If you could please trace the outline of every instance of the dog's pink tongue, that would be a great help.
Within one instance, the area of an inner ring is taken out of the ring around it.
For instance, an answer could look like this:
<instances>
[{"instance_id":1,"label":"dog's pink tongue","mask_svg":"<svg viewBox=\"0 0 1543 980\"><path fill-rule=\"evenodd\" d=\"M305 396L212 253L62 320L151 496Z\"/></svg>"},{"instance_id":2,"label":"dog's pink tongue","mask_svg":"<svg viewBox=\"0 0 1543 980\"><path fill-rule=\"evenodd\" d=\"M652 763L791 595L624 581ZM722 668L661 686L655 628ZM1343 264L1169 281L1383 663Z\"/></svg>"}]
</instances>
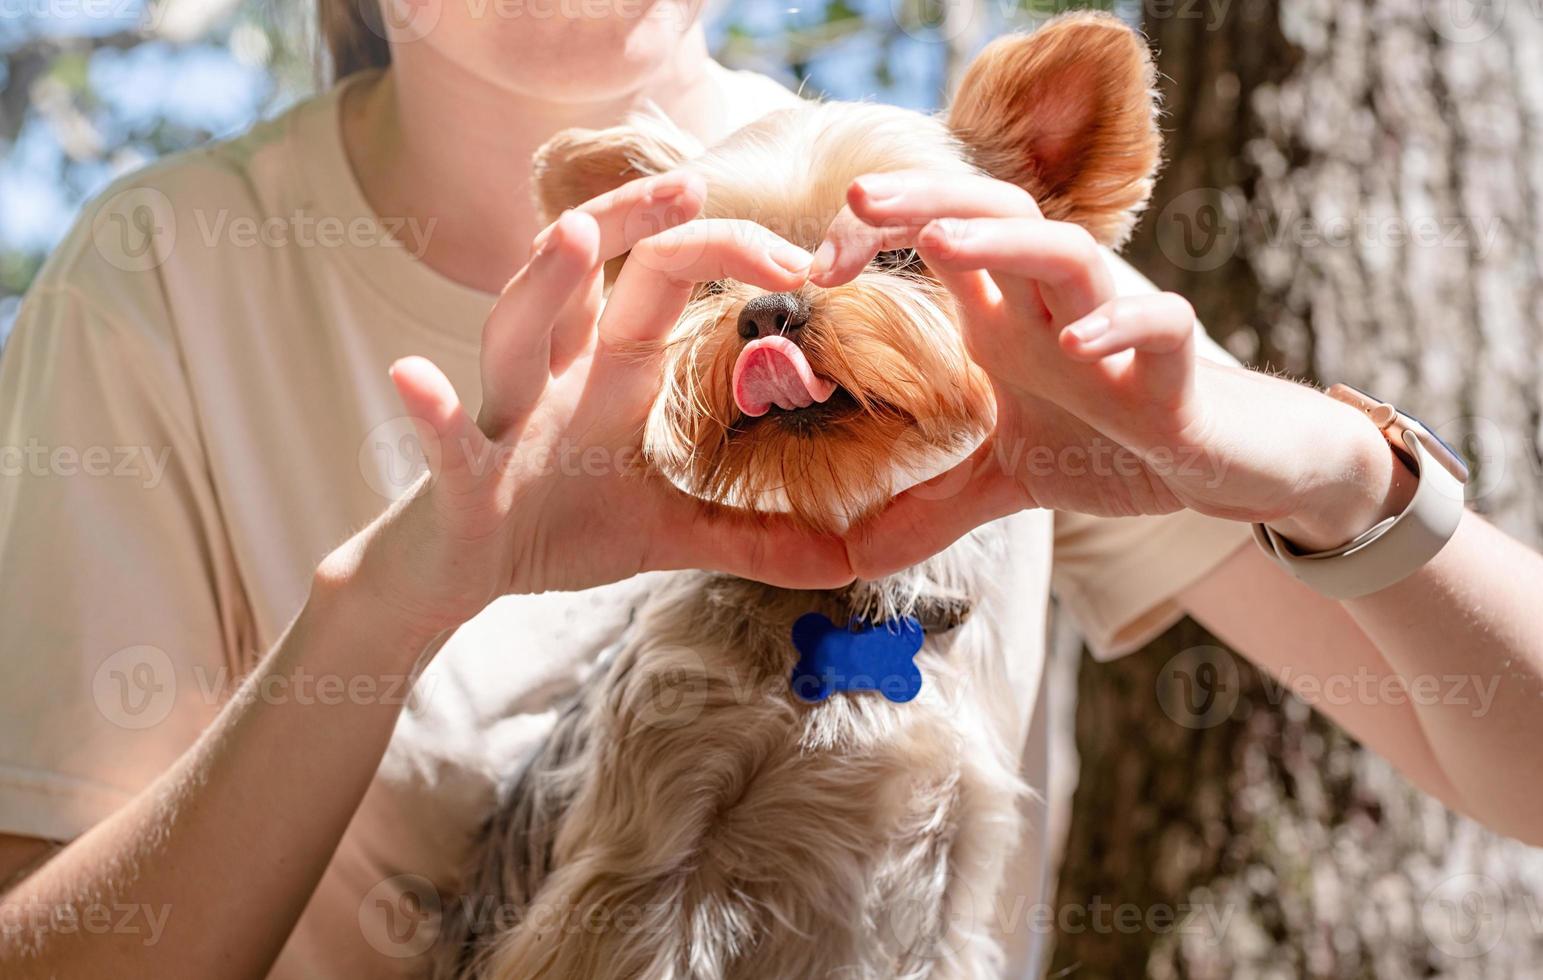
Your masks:
<instances>
[{"instance_id":1,"label":"dog's pink tongue","mask_svg":"<svg viewBox=\"0 0 1543 980\"><path fill-rule=\"evenodd\" d=\"M736 404L744 414L754 417L764 415L774 405L785 410L806 407L814 403L827 401L835 391L836 384L815 374L799 346L784 336L774 335L757 339L746 345L740 353L733 372L733 391Z\"/></svg>"}]
</instances>

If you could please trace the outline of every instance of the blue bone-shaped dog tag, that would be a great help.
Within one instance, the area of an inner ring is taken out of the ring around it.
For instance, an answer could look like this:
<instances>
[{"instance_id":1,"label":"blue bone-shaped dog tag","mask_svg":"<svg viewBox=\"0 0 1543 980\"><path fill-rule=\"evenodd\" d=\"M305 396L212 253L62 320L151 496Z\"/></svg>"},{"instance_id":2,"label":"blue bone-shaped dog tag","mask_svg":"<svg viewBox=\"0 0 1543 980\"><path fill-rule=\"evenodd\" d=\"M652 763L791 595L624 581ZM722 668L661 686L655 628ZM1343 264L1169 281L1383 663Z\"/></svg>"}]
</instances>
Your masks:
<instances>
[{"instance_id":1,"label":"blue bone-shaped dog tag","mask_svg":"<svg viewBox=\"0 0 1543 980\"><path fill-rule=\"evenodd\" d=\"M821 613L806 613L793 624L792 641L801 656L791 674L790 685L794 694L803 701L817 703L835 693L851 691L877 691L892 702L908 702L916 697L922 686L922 674L912 659L924 643L925 631L916 618L905 617L871 626L861 626L855 618L849 627L839 627Z\"/></svg>"}]
</instances>

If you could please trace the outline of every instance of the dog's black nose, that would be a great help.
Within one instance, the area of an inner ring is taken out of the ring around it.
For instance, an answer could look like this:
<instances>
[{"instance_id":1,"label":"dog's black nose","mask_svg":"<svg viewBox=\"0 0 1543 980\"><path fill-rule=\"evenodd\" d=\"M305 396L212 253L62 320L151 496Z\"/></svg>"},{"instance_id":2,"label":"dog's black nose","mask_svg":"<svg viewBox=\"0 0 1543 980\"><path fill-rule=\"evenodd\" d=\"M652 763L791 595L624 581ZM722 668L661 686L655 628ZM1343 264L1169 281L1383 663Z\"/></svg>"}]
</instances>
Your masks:
<instances>
[{"instance_id":1,"label":"dog's black nose","mask_svg":"<svg viewBox=\"0 0 1543 980\"><path fill-rule=\"evenodd\" d=\"M794 293L779 292L764 294L749 300L742 309L738 319L738 329L740 336L748 340L779 334L789 335L797 332L808 322L809 308L806 300Z\"/></svg>"}]
</instances>

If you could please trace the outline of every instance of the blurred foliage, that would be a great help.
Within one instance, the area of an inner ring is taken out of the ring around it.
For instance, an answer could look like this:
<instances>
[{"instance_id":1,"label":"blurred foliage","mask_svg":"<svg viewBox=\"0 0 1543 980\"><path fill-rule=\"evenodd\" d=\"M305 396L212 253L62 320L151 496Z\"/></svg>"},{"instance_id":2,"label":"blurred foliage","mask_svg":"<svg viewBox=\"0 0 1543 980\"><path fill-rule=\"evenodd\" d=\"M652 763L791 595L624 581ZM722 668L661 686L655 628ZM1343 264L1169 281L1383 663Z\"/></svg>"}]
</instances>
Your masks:
<instances>
[{"instance_id":1,"label":"blurred foliage","mask_svg":"<svg viewBox=\"0 0 1543 980\"><path fill-rule=\"evenodd\" d=\"M21 295L84 201L118 175L208 139L232 135L316 90L314 8L309 0L10 0L0 21L0 341L14 317ZM957 66L984 40L1006 29L1026 26L1069 5L1121 9L1120 2L1069 3L1064 0L806 0L709 4L708 29L711 46L728 65L762 71L808 93L841 98L875 98L924 109L936 107Z\"/></svg>"}]
</instances>

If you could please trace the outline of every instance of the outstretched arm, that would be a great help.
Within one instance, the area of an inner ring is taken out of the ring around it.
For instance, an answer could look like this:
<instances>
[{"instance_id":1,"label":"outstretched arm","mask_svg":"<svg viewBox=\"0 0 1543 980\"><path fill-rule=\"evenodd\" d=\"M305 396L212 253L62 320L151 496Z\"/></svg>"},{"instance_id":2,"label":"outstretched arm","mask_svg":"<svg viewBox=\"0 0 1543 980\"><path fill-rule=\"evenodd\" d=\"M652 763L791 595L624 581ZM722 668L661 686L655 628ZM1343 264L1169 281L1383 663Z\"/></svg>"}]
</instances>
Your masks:
<instances>
[{"instance_id":1,"label":"outstretched arm","mask_svg":"<svg viewBox=\"0 0 1543 980\"><path fill-rule=\"evenodd\" d=\"M1543 558L1471 512L1465 514L1455 537L1429 564L1404 581L1366 597L1340 602L1319 596L1291 578L1250 543L1180 596L1188 611L1205 626L1390 761L1422 789L1501 832L1534 845L1543 842L1543 723L1543 619L1530 610L1543 575Z\"/></svg>"}]
</instances>

